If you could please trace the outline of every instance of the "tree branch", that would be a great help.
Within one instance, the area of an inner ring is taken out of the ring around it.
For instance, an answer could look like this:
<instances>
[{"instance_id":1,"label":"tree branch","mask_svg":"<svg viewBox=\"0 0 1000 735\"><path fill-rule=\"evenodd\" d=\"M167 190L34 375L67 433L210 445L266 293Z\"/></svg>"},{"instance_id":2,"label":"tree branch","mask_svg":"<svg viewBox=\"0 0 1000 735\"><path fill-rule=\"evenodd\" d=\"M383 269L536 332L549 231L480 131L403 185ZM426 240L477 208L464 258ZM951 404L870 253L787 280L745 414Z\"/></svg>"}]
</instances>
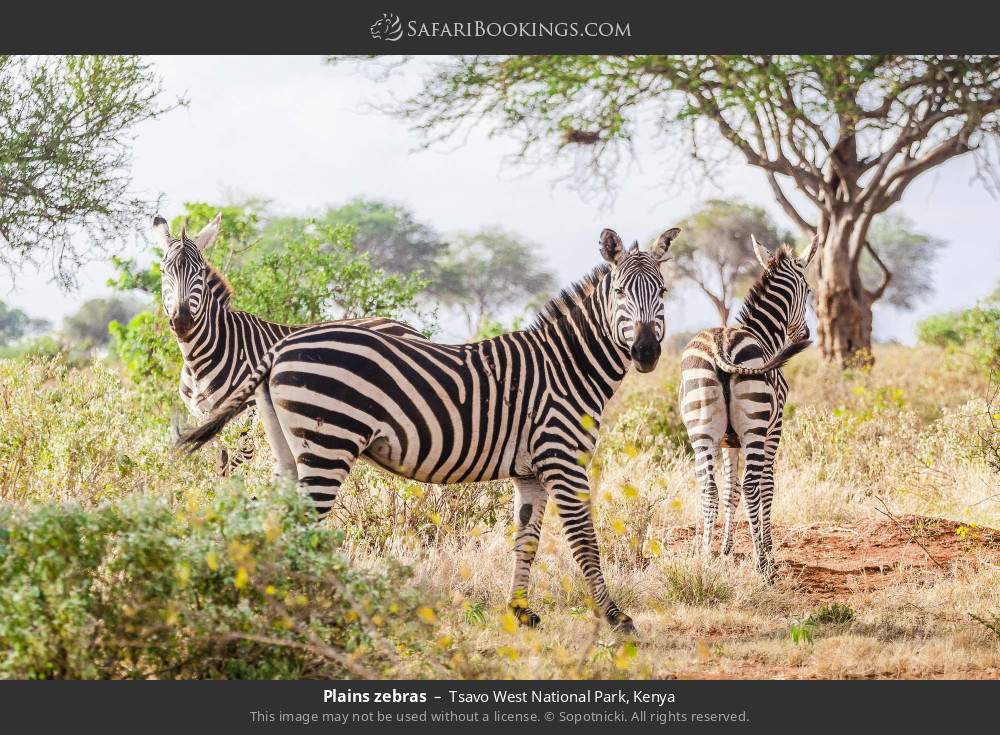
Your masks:
<instances>
[{"instance_id":1,"label":"tree branch","mask_svg":"<svg viewBox=\"0 0 1000 735\"><path fill-rule=\"evenodd\" d=\"M781 188L774 172L766 171L768 182L777 201L782 208L807 236L815 235L816 231L815 226L810 224L796 209Z\"/></svg>"},{"instance_id":2,"label":"tree branch","mask_svg":"<svg viewBox=\"0 0 1000 735\"><path fill-rule=\"evenodd\" d=\"M872 302L879 300L883 295L891 280L893 275L867 239L864 242L864 246L883 273L883 280L880 286L873 290L865 289Z\"/></svg>"}]
</instances>

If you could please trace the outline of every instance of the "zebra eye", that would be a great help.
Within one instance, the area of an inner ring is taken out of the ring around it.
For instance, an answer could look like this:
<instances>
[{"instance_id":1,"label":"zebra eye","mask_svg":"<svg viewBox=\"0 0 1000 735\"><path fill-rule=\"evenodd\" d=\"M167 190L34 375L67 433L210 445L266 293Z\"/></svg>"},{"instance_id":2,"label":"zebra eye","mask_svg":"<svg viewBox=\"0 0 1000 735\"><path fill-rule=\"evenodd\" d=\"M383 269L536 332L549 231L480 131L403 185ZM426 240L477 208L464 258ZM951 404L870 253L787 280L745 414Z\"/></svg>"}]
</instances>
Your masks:
<instances>
[{"instance_id":1,"label":"zebra eye","mask_svg":"<svg viewBox=\"0 0 1000 735\"><path fill-rule=\"evenodd\" d=\"M621 298L625 297L625 289L623 288L615 288L614 291L616 295L617 296Z\"/></svg>"},{"instance_id":2,"label":"zebra eye","mask_svg":"<svg viewBox=\"0 0 1000 735\"><path fill-rule=\"evenodd\" d=\"M666 288L665 286L660 289L660 297L664 297L668 292L667 286Z\"/></svg>"}]
</instances>

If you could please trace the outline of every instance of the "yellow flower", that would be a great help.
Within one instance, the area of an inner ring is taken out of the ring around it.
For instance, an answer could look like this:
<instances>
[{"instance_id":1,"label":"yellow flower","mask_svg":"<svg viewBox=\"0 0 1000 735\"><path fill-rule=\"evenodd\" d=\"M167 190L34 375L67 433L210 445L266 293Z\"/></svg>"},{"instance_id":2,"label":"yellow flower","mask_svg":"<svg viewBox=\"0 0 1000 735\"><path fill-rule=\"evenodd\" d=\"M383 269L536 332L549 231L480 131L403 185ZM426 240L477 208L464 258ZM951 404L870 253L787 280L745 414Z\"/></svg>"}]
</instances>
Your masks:
<instances>
[{"instance_id":1,"label":"yellow flower","mask_svg":"<svg viewBox=\"0 0 1000 735\"><path fill-rule=\"evenodd\" d=\"M276 592L276 588L272 585L267 585L264 591L266 595L274 595Z\"/></svg>"},{"instance_id":2,"label":"yellow flower","mask_svg":"<svg viewBox=\"0 0 1000 735\"><path fill-rule=\"evenodd\" d=\"M612 527L615 532L620 535L624 534L626 530L626 527L624 523L620 518L616 518L612 523Z\"/></svg>"},{"instance_id":3,"label":"yellow flower","mask_svg":"<svg viewBox=\"0 0 1000 735\"><path fill-rule=\"evenodd\" d=\"M219 562L217 554L213 551L206 553L205 560L208 567L211 571L217 571L219 567Z\"/></svg>"},{"instance_id":4,"label":"yellow flower","mask_svg":"<svg viewBox=\"0 0 1000 735\"><path fill-rule=\"evenodd\" d=\"M512 612L508 611L501 618L500 624L502 629L511 634L515 633L517 629L517 622L515 617Z\"/></svg>"},{"instance_id":5,"label":"yellow flower","mask_svg":"<svg viewBox=\"0 0 1000 735\"><path fill-rule=\"evenodd\" d=\"M637 648L634 642L626 642L616 653L614 661L616 667L623 670L628 668L637 654Z\"/></svg>"},{"instance_id":6,"label":"yellow flower","mask_svg":"<svg viewBox=\"0 0 1000 735\"><path fill-rule=\"evenodd\" d=\"M679 498L675 498L669 504L672 509L677 512L680 512L682 508L682 503Z\"/></svg>"},{"instance_id":7,"label":"yellow flower","mask_svg":"<svg viewBox=\"0 0 1000 735\"><path fill-rule=\"evenodd\" d=\"M438 638L435 643L438 648L445 649L449 648L452 644L452 638L446 635Z\"/></svg>"},{"instance_id":8,"label":"yellow flower","mask_svg":"<svg viewBox=\"0 0 1000 735\"><path fill-rule=\"evenodd\" d=\"M512 661L516 661L519 657L519 652L512 647L508 646L501 646L497 648L497 653L500 655L508 658Z\"/></svg>"},{"instance_id":9,"label":"yellow flower","mask_svg":"<svg viewBox=\"0 0 1000 735\"><path fill-rule=\"evenodd\" d=\"M187 564L182 562L175 567L175 577L179 587L184 588L188 585L191 574L190 568Z\"/></svg>"},{"instance_id":10,"label":"yellow flower","mask_svg":"<svg viewBox=\"0 0 1000 735\"><path fill-rule=\"evenodd\" d=\"M630 484L626 483L622 488L622 492L627 499L633 499L637 497L638 493L637 488Z\"/></svg>"},{"instance_id":11,"label":"yellow flower","mask_svg":"<svg viewBox=\"0 0 1000 735\"><path fill-rule=\"evenodd\" d=\"M638 448L633 444L629 443L624 446L623 450L626 455L630 458L635 458L638 453Z\"/></svg>"},{"instance_id":12,"label":"yellow flower","mask_svg":"<svg viewBox=\"0 0 1000 735\"><path fill-rule=\"evenodd\" d=\"M440 525L442 521L442 518L440 514L432 511L427 516L434 525Z\"/></svg>"},{"instance_id":13,"label":"yellow flower","mask_svg":"<svg viewBox=\"0 0 1000 735\"><path fill-rule=\"evenodd\" d=\"M662 552L662 548L659 542L654 539L650 539L648 543L648 550L651 556L655 557L659 557Z\"/></svg>"},{"instance_id":14,"label":"yellow flower","mask_svg":"<svg viewBox=\"0 0 1000 735\"><path fill-rule=\"evenodd\" d=\"M246 587L249 580L249 575L245 567L240 567L234 579L234 586L238 589L242 590Z\"/></svg>"},{"instance_id":15,"label":"yellow flower","mask_svg":"<svg viewBox=\"0 0 1000 735\"><path fill-rule=\"evenodd\" d=\"M459 569L459 573L463 580L468 580L471 576L471 570L467 564L462 564Z\"/></svg>"},{"instance_id":16,"label":"yellow flower","mask_svg":"<svg viewBox=\"0 0 1000 735\"><path fill-rule=\"evenodd\" d=\"M583 429L588 432L592 430L595 426L595 421L593 417L588 414L585 414L581 416L580 422Z\"/></svg>"},{"instance_id":17,"label":"yellow flower","mask_svg":"<svg viewBox=\"0 0 1000 735\"><path fill-rule=\"evenodd\" d=\"M438 620L433 609L427 606L422 606L415 611L420 620L429 625L433 624Z\"/></svg>"}]
</instances>

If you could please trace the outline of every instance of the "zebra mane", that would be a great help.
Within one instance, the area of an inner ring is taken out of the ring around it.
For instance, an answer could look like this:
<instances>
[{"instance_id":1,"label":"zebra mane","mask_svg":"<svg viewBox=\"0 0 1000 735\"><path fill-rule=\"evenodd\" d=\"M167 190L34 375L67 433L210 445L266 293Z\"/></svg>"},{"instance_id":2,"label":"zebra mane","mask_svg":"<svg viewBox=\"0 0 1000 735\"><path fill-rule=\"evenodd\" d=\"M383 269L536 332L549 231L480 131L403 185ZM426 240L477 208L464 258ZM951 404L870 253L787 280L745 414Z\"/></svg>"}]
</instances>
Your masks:
<instances>
[{"instance_id":1,"label":"zebra mane","mask_svg":"<svg viewBox=\"0 0 1000 735\"><path fill-rule=\"evenodd\" d=\"M224 303L228 304L231 300L234 293L234 289L224 274L206 260L205 262L208 267L208 274L207 283ZM216 291L217 285L222 287Z\"/></svg>"},{"instance_id":2,"label":"zebra mane","mask_svg":"<svg viewBox=\"0 0 1000 735\"><path fill-rule=\"evenodd\" d=\"M560 293L545 304L528 329L528 331L539 331L550 325L558 325L570 320L575 322L584 316L581 307L584 300L593 294L601 280L612 268L606 263L602 263L594 268L591 272L579 280L562 289Z\"/></svg>"},{"instance_id":3,"label":"zebra mane","mask_svg":"<svg viewBox=\"0 0 1000 735\"><path fill-rule=\"evenodd\" d=\"M776 249L772 254L763 273L748 291L737 318L739 322L744 322L757 311L760 301L770 288L771 279L783 263L795 258L795 255L791 246L784 244Z\"/></svg>"}]
</instances>

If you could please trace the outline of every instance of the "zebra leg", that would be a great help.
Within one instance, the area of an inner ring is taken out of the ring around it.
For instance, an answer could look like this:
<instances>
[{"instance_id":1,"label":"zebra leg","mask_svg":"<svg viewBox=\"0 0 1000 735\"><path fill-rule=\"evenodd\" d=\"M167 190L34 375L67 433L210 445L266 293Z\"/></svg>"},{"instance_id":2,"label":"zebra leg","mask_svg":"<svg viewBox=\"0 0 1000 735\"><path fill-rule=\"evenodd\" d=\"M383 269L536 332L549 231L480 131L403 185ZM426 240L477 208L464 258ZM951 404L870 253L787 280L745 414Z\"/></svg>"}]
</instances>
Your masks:
<instances>
[{"instance_id":1,"label":"zebra leg","mask_svg":"<svg viewBox=\"0 0 1000 735\"><path fill-rule=\"evenodd\" d=\"M764 442L759 436L745 435L742 439L742 443L745 466L742 487L746 502L746 511L752 538L756 563L761 574L770 582L773 578L763 540L762 527L762 508L761 483L764 461Z\"/></svg>"},{"instance_id":2,"label":"zebra leg","mask_svg":"<svg viewBox=\"0 0 1000 735\"><path fill-rule=\"evenodd\" d=\"M551 464L538 475L547 494L554 499L572 552L583 574L594 604L616 632L635 634L635 628L631 618L620 610L610 596L601 567L599 547L593 522L591 506L591 492L587 475L584 469L568 458L555 467Z\"/></svg>"},{"instance_id":3,"label":"zebra leg","mask_svg":"<svg viewBox=\"0 0 1000 735\"><path fill-rule=\"evenodd\" d=\"M772 548L771 523L771 510L774 492L774 461L781 434L781 418L780 413L775 423L768 435L765 447L765 463L761 476L762 534L763 546L770 559Z\"/></svg>"},{"instance_id":4,"label":"zebra leg","mask_svg":"<svg viewBox=\"0 0 1000 735\"><path fill-rule=\"evenodd\" d=\"M253 426L249 427L238 436L236 448L231 452L224 446L220 446L217 458L217 473L223 477L231 476L240 465L251 460L255 452L255 448L252 433Z\"/></svg>"},{"instance_id":5,"label":"zebra leg","mask_svg":"<svg viewBox=\"0 0 1000 735\"><path fill-rule=\"evenodd\" d=\"M508 604L520 624L530 627L534 627L541 623L541 618L527 606L527 591L530 579L530 572L540 539L542 522L548 497L536 478L514 480L515 487L514 498L514 518L516 526L514 545L514 566Z\"/></svg>"},{"instance_id":6,"label":"zebra leg","mask_svg":"<svg viewBox=\"0 0 1000 735\"><path fill-rule=\"evenodd\" d=\"M699 442L695 448L696 454L696 473L701 489L701 501L703 517L703 527L702 550L705 554L711 554L711 546L712 534L718 513L719 496L715 478L715 465L717 446L713 441Z\"/></svg>"},{"instance_id":7,"label":"zebra leg","mask_svg":"<svg viewBox=\"0 0 1000 735\"><path fill-rule=\"evenodd\" d=\"M273 477L280 478L297 479L296 462L277 417L266 380L260 384L255 393L255 406L262 423L275 460Z\"/></svg>"},{"instance_id":8,"label":"zebra leg","mask_svg":"<svg viewBox=\"0 0 1000 735\"><path fill-rule=\"evenodd\" d=\"M724 525L721 552L724 556L730 554L732 549L735 515L739 504L741 492L738 471L739 452L738 448L724 447L723 452L724 482L722 496L722 502L724 510Z\"/></svg>"}]
</instances>

